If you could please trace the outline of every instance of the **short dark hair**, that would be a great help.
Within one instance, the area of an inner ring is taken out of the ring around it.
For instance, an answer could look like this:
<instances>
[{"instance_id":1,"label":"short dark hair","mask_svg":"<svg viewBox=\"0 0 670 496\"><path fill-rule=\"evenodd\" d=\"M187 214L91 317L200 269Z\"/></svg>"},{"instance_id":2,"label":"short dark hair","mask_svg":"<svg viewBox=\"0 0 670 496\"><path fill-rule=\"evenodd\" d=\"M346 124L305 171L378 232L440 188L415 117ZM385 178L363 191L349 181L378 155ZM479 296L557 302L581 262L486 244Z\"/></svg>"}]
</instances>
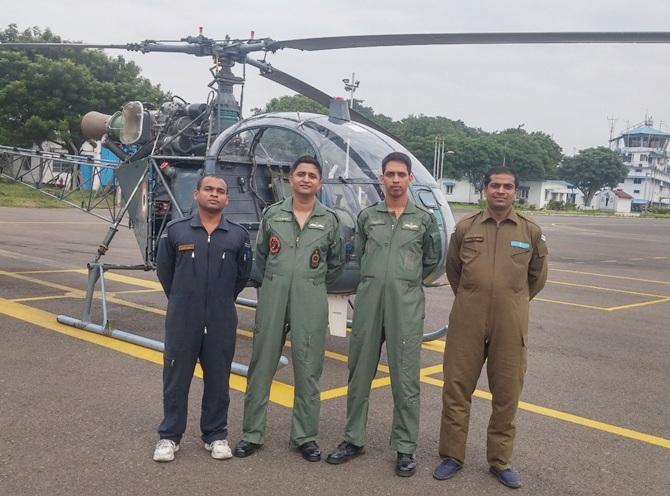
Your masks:
<instances>
[{"instance_id":1,"label":"short dark hair","mask_svg":"<svg viewBox=\"0 0 670 496\"><path fill-rule=\"evenodd\" d=\"M293 173L299 165L304 163L314 165L318 171L320 177L322 177L322 168L319 162L313 157L308 155L305 155L300 157L291 165L290 169L290 173Z\"/></svg>"},{"instance_id":2,"label":"short dark hair","mask_svg":"<svg viewBox=\"0 0 670 496\"><path fill-rule=\"evenodd\" d=\"M519 177L516 171L511 168L504 166L494 166L489 169L485 174L484 179L484 187L486 188L491 181L491 176L498 174L504 174L513 176L514 178L515 189L519 189Z\"/></svg>"},{"instance_id":3,"label":"short dark hair","mask_svg":"<svg viewBox=\"0 0 670 496\"><path fill-rule=\"evenodd\" d=\"M412 170L411 161L410 157L406 154L401 152L390 152L382 161L382 174L385 172L387 163L391 161L396 161L401 162L405 164L407 168L407 172L411 174Z\"/></svg>"},{"instance_id":4,"label":"short dark hair","mask_svg":"<svg viewBox=\"0 0 670 496\"><path fill-rule=\"evenodd\" d=\"M212 173L208 173L210 174L205 174L199 178L199 179L196 186L196 190L200 190L202 183L204 179L209 177L221 180L226 184L226 192L228 192L228 186L226 182L224 177L218 174Z\"/></svg>"}]
</instances>

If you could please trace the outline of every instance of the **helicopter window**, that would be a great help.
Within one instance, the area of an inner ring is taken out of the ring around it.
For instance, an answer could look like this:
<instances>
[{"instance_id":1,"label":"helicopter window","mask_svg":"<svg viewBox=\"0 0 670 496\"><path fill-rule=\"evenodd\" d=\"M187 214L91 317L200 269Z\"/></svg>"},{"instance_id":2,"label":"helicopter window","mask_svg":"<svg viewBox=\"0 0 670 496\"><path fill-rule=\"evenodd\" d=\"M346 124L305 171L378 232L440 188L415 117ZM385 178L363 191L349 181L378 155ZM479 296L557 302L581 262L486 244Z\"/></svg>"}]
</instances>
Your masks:
<instances>
[{"instance_id":1,"label":"helicopter window","mask_svg":"<svg viewBox=\"0 0 670 496\"><path fill-rule=\"evenodd\" d=\"M260 163L277 164L292 164L298 157L306 155L314 156L314 150L312 146L308 141L293 130L282 128L265 128L254 150L256 162Z\"/></svg>"},{"instance_id":2,"label":"helicopter window","mask_svg":"<svg viewBox=\"0 0 670 496\"><path fill-rule=\"evenodd\" d=\"M224 162L247 163L252 163L252 155L251 150L256 136L260 130L258 129L247 129L235 135L230 139L227 142L219 154L219 160Z\"/></svg>"},{"instance_id":3,"label":"helicopter window","mask_svg":"<svg viewBox=\"0 0 670 496\"><path fill-rule=\"evenodd\" d=\"M419 198L425 207L431 209L435 209L439 208L438 204L432 192L427 190L420 190L418 193Z\"/></svg>"}]
</instances>

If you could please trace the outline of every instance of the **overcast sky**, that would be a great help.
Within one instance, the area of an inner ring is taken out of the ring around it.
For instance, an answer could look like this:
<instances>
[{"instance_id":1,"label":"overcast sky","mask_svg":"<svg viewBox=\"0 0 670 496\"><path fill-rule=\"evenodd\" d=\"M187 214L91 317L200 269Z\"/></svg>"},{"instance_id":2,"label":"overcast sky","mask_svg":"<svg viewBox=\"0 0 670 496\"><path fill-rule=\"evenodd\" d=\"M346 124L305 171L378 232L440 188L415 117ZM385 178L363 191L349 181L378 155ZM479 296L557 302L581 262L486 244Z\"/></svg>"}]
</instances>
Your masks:
<instances>
[{"instance_id":1,"label":"overcast sky","mask_svg":"<svg viewBox=\"0 0 670 496\"><path fill-rule=\"evenodd\" d=\"M644 120L646 113L654 118L654 125L667 130L670 123L670 45L629 45L596 45L456 46L372 48L310 52L283 50L267 58L273 65L335 96L345 96L341 80L354 72L361 85L355 95L377 111L398 119L411 114L439 115L464 121L467 125L493 131L523 125L526 130L550 133L568 155L586 147L606 145L610 134L608 117L617 118L615 131ZM127 43L146 39L173 40L196 33L200 25L211 38L247 38L253 29L257 38L268 37L278 40L320 36L401 33L523 31L670 31L670 1L639 4L626 0L392 0L377 1L231 0L117 0L110 2L67 0L48 2L33 0L3 0L0 22L3 28L14 22L22 29L31 26L48 27L65 39L96 43ZM124 54L141 66L145 77L191 102L206 101L210 60L186 54ZM243 111L248 116L250 108L262 106L271 98L292 92L260 77L255 69L248 66Z\"/></svg>"}]
</instances>

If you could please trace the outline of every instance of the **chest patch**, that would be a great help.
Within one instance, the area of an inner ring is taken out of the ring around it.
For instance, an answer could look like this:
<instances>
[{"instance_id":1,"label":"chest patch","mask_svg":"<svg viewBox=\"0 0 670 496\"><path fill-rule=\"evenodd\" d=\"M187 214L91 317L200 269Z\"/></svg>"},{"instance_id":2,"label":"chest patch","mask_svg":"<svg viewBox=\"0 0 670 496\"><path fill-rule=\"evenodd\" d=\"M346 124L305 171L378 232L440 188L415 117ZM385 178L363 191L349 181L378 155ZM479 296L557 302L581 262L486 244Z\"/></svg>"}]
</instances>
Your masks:
<instances>
[{"instance_id":1,"label":"chest patch","mask_svg":"<svg viewBox=\"0 0 670 496\"><path fill-rule=\"evenodd\" d=\"M307 227L313 229L324 230L325 228L325 226L323 224L315 222L310 222Z\"/></svg>"},{"instance_id":2,"label":"chest patch","mask_svg":"<svg viewBox=\"0 0 670 496\"><path fill-rule=\"evenodd\" d=\"M312 253L310 259L310 266L313 270L314 269L318 268L319 265L321 260L321 254L319 249L317 247Z\"/></svg>"},{"instance_id":3,"label":"chest patch","mask_svg":"<svg viewBox=\"0 0 670 496\"><path fill-rule=\"evenodd\" d=\"M405 222L402 226L402 229L410 230L414 231L418 231L419 229L419 225L414 223L409 222Z\"/></svg>"},{"instance_id":4,"label":"chest patch","mask_svg":"<svg viewBox=\"0 0 670 496\"><path fill-rule=\"evenodd\" d=\"M511 247L526 249L528 249L530 248L530 244L526 242L518 241L511 241L510 243Z\"/></svg>"},{"instance_id":5,"label":"chest patch","mask_svg":"<svg viewBox=\"0 0 670 496\"><path fill-rule=\"evenodd\" d=\"M190 244L182 244L178 245L178 250L179 252L188 251L194 251L195 246L196 245L192 243Z\"/></svg>"},{"instance_id":6,"label":"chest patch","mask_svg":"<svg viewBox=\"0 0 670 496\"><path fill-rule=\"evenodd\" d=\"M275 255L279 253L281 249L281 241L277 236L273 234L270 238L268 243L269 251L271 254Z\"/></svg>"}]
</instances>

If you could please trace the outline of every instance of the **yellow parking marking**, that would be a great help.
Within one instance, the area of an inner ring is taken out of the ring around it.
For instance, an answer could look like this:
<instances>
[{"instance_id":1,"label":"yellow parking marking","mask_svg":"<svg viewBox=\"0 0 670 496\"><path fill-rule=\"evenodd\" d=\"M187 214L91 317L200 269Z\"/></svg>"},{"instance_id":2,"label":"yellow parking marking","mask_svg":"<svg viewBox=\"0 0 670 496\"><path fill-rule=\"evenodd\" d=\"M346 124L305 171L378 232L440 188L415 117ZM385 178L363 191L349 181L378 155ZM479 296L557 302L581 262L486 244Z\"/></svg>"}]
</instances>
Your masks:
<instances>
[{"instance_id":1,"label":"yellow parking marking","mask_svg":"<svg viewBox=\"0 0 670 496\"><path fill-rule=\"evenodd\" d=\"M604 287L572 283L560 281L548 280L547 282L552 284L568 286L589 289L593 289L601 291L614 292L618 293L635 295L640 296L645 296L657 298L670 298L670 295L663 295L631 291L613 288L608 288Z\"/></svg>"},{"instance_id":2,"label":"yellow parking marking","mask_svg":"<svg viewBox=\"0 0 670 496\"><path fill-rule=\"evenodd\" d=\"M68 273L81 272L81 269L55 269L51 270L39 270L23 271L11 272L17 274L23 274L27 275L40 274L63 273Z\"/></svg>"},{"instance_id":3,"label":"yellow parking marking","mask_svg":"<svg viewBox=\"0 0 670 496\"><path fill-rule=\"evenodd\" d=\"M54 314L32 307L0 298L0 313L31 324L100 346L137 358L161 365L163 364L163 354L159 352L112 338L82 330L58 323ZM289 408L293 406L293 386L279 381L273 381L269 400ZM246 378L231 373L230 380L230 387L241 392L246 392ZM194 375L202 379L202 370L198 364Z\"/></svg>"},{"instance_id":4,"label":"yellow parking marking","mask_svg":"<svg viewBox=\"0 0 670 496\"><path fill-rule=\"evenodd\" d=\"M600 277L617 279L628 280L632 281L653 283L655 284L670 285L670 281L664 281L647 279L631 277L627 276L622 276L607 274L588 272L571 270L567 269L560 269L552 267L550 268L550 272L561 272L578 274L585 275L590 275Z\"/></svg>"},{"instance_id":5,"label":"yellow parking marking","mask_svg":"<svg viewBox=\"0 0 670 496\"><path fill-rule=\"evenodd\" d=\"M602 307L590 305L574 303L538 297L534 297L533 301L539 301L552 303L564 305L590 309L603 311L607 311L607 307Z\"/></svg>"},{"instance_id":6,"label":"yellow parking marking","mask_svg":"<svg viewBox=\"0 0 670 496\"><path fill-rule=\"evenodd\" d=\"M48 300L62 299L67 298L71 298L72 296L68 294L64 294L62 295L54 295L48 296L32 297L18 298L8 299L8 301L15 302L19 303L20 302L41 301Z\"/></svg>"},{"instance_id":7,"label":"yellow parking marking","mask_svg":"<svg viewBox=\"0 0 670 496\"><path fill-rule=\"evenodd\" d=\"M606 432L619 436L670 449L670 439L668 439L601 422L553 409L525 402L519 401L519 409L531 412L552 418L594 429ZM425 383L434 385L443 388L443 381L429 377L422 376L421 381ZM492 399L491 393L480 390L475 390L473 396L488 400Z\"/></svg>"},{"instance_id":8,"label":"yellow parking marking","mask_svg":"<svg viewBox=\"0 0 670 496\"><path fill-rule=\"evenodd\" d=\"M669 258L666 256L657 256L659 257L654 257L654 259L659 260L663 260Z\"/></svg>"},{"instance_id":9,"label":"yellow parking marking","mask_svg":"<svg viewBox=\"0 0 670 496\"><path fill-rule=\"evenodd\" d=\"M163 358L161 353L115 339L81 330L58 323L55 319L55 315L45 311L19 303L0 298L0 313L35 325L50 330L157 364L162 364ZM520 409L583 426L670 449L670 440L605 423L525 402L519 402ZM270 397L271 401L289 408L293 406L294 386L277 381L273 381ZM443 381L428 376L442 370L442 365L434 365L421 370L420 381L443 388ZM231 388L241 392L246 391L246 378L232 374L230 380ZM321 394L323 399L337 398L346 394L346 386L325 391ZM382 387L390 384L390 376L373 380L373 388ZM485 391L475 390L474 396L491 401L491 394ZM202 377L202 370L198 367L195 373L196 377ZM250 331L238 330L238 334L251 335ZM670 297L663 301L670 301Z\"/></svg>"},{"instance_id":10,"label":"yellow parking marking","mask_svg":"<svg viewBox=\"0 0 670 496\"><path fill-rule=\"evenodd\" d=\"M638 303L623 305L613 307L609 307L605 310L610 311L614 311L645 306L657 304L662 303L670 302L670 297L664 298L656 300Z\"/></svg>"}]
</instances>

